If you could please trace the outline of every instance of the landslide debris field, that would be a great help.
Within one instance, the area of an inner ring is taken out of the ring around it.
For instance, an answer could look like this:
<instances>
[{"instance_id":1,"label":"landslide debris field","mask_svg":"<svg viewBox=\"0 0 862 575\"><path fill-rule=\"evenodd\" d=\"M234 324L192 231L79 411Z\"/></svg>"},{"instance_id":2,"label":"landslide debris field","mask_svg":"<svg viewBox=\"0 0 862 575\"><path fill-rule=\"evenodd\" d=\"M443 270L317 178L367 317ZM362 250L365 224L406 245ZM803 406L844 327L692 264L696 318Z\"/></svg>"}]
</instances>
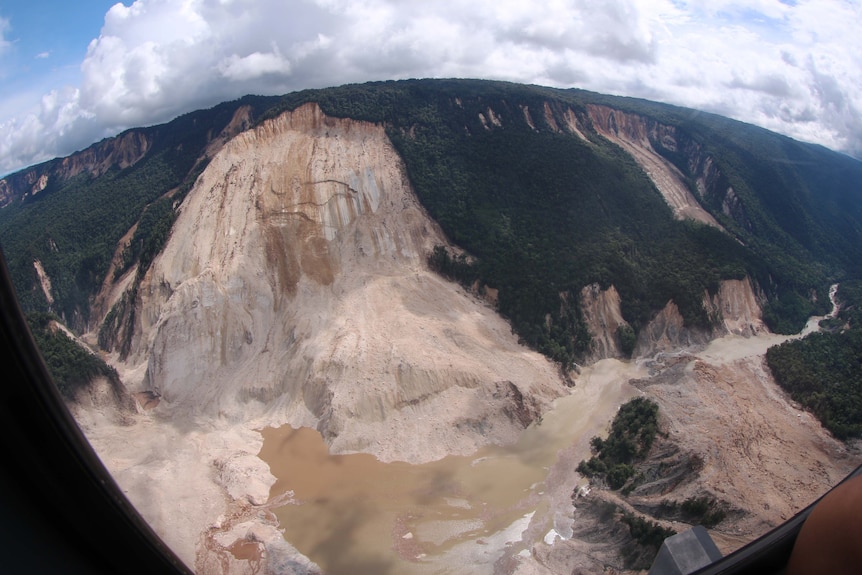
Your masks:
<instances>
[{"instance_id":1,"label":"landslide debris field","mask_svg":"<svg viewBox=\"0 0 862 575\"><path fill-rule=\"evenodd\" d=\"M726 553L787 519L846 475L860 459L855 440L839 442L775 384L764 354L847 297L828 286L840 280L851 294L862 255L857 190L862 168L854 161L720 118L653 104L580 92L468 81L408 81L296 93L280 98L246 98L101 142L83 152L0 179L0 237L23 304L49 354L58 383L81 427L128 497L179 556L199 573L462 573L537 574L636 570L648 565L659 537L703 521ZM658 405L653 443L615 470L584 477L578 465L597 453L621 405L637 397ZM850 306L824 323L835 343L858 324Z\"/></svg>"}]
</instances>

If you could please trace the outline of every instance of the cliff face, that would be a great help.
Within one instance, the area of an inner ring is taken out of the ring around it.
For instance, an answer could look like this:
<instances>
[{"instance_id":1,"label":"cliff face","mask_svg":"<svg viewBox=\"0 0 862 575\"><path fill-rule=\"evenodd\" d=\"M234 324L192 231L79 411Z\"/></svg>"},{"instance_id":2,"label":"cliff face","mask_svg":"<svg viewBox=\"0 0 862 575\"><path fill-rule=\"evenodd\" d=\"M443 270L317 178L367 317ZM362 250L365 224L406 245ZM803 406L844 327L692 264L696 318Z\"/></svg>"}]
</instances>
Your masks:
<instances>
[{"instance_id":1,"label":"cliff face","mask_svg":"<svg viewBox=\"0 0 862 575\"><path fill-rule=\"evenodd\" d=\"M184 202L170 239L139 287L129 364L147 361L146 384L163 397L162 409L241 419L274 408L280 422L319 427L336 451L367 450L383 458L431 460L449 453L466 453L487 442L506 442L541 412L546 402L564 391L560 378L548 360L517 345L507 324L479 300L426 270L426 253L445 240L412 195L399 159L379 125L325 117L316 105L305 105L235 137L217 153Z\"/></svg>"},{"instance_id":2,"label":"cliff face","mask_svg":"<svg viewBox=\"0 0 862 575\"><path fill-rule=\"evenodd\" d=\"M99 176L112 167L123 169L135 164L149 151L152 141L144 131L130 131L90 147L83 151L72 155L62 160L54 176L65 180L73 177L81 173L87 172L94 176Z\"/></svg>"},{"instance_id":3,"label":"cliff face","mask_svg":"<svg viewBox=\"0 0 862 575\"><path fill-rule=\"evenodd\" d=\"M648 356L694 345L701 345L716 337L732 334L748 337L768 332L763 323L761 307L750 278L739 280L726 280L721 282L717 293L713 295L704 294L703 305L713 323L711 330L693 329L686 327L676 304L671 301L640 331L634 356ZM591 336L591 346L587 364L603 359L624 357L618 328L629 325L622 317L620 296L613 285L603 291L598 284L583 287L580 296L580 305Z\"/></svg>"},{"instance_id":4,"label":"cliff face","mask_svg":"<svg viewBox=\"0 0 862 575\"><path fill-rule=\"evenodd\" d=\"M716 329L718 334L726 333L740 335L747 337L768 331L762 321L762 311L749 277L741 280L726 280L721 282L719 292L710 298L706 293L704 299L704 307L720 322Z\"/></svg>"},{"instance_id":5,"label":"cliff face","mask_svg":"<svg viewBox=\"0 0 862 575\"><path fill-rule=\"evenodd\" d=\"M52 184L66 181L83 173L87 173L94 177L98 177L113 167L123 169L133 165L146 155L152 144L152 138L143 130L131 130L116 137L107 139L65 158L37 165L31 169L18 172L0 180L0 208L4 207L16 200L20 201L36 195Z\"/></svg>"},{"instance_id":6,"label":"cliff face","mask_svg":"<svg viewBox=\"0 0 862 575\"><path fill-rule=\"evenodd\" d=\"M752 231L752 223L744 205L713 157L704 150L702 145L692 139L689 135L673 126L664 125L655 120L602 105L589 104L587 110L589 119L598 133L621 147L632 156L652 180L679 219L689 218L723 229L717 221L703 206L710 206L714 213L719 211L747 231ZM669 160L669 156L678 158L682 170Z\"/></svg>"},{"instance_id":7,"label":"cliff face","mask_svg":"<svg viewBox=\"0 0 862 575\"><path fill-rule=\"evenodd\" d=\"M619 294L614 286L610 286L607 290L602 290L597 283L583 288L580 294L580 303L583 315L591 336L591 345L588 363L607 358L614 358L623 356L618 333L619 327L629 324L623 319L620 307L621 302Z\"/></svg>"},{"instance_id":8,"label":"cliff face","mask_svg":"<svg viewBox=\"0 0 862 575\"><path fill-rule=\"evenodd\" d=\"M705 294L703 304L705 309L713 320L713 325L709 331L685 327L683 320L675 303L671 301L664 308L639 335L636 354L640 356L651 356L658 352L667 352L694 345L702 345L714 338L729 334L741 335L746 337L767 332L762 320L761 309L750 280L746 278L742 280L726 280L721 282L718 293L712 296Z\"/></svg>"}]
</instances>

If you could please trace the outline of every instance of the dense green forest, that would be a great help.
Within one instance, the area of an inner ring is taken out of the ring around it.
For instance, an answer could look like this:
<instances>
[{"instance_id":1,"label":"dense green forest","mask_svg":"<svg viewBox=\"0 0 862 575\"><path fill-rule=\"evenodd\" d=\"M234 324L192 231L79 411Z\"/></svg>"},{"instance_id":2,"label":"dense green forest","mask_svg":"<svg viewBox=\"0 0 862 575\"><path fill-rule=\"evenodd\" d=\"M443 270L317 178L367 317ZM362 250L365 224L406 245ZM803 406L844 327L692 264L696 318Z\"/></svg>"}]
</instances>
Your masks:
<instances>
[{"instance_id":1,"label":"dense green forest","mask_svg":"<svg viewBox=\"0 0 862 575\"><path fill-rule=\"evenodd\" d=\"M671 299L678 305L687 327L709 331L713 320L702 307L704 292L715 293L721 280L750 276L769 302L763 316L773 331L797 332L810 314L825 311L828 283L859 276L862 257L862 164L849 158L717 116L649 102L579 91L473 80L409 80L297 92L278 98L247 98L181 117L170 123L143 130L154 142L146 156L134 166L93 178L86 175L53 184L38 195L0 210L0 239L25 310L48 310L32 262L39 258L54 283L55 311L78 330L86 328L89 301L104 277L117 242L136 222L138 227L123 255L119 275L140 260L144 270L168 237L178 203L205 164L198 161L207 142L226 125L239 105L250 105L258 122L308 102L317 102L328 115L382 123L399 153L418 197L451 240L470 254L469 259L445 261L445 251L429 255L442 272L460 281L499 288L499 308L521 339L567 367L587 351L590 338L577 304L579 291L587 284L614 285L622 297L622 313L634 332L623 334L630 349L640 329ZM720 181L701 200L730 234L691 221L678 221L648 177L627 153L589 130L588 103L598 103L640 114L677 130L676 148L654 140L654 147L681 170L696 193L693 166L708 155L721 172ZM569 110L579 118L588 140L558 130ZM732 210L726 209L724 191L732 187L737 201Z\"/></svg>"},{"instance_id":2,"label":"dense green forest","mask_svg":"<svg viewBox=\"0 0 862 575\"><path fill-rule=\"evenodd\" d=\"M823 322L828 331L812 334L800 340L789 341L769 349L766 355L768 364L778 383L789 392L792 398L816 415L827 429L840 439L862 437L862 281L841 283L837 295L841 308L837 318Z\"/></svg>"},{"instance_id":3,"label":"dense green forest","mask_svg":"<svg viewBox=\"0 0 862 575\"><path fill-rule=\"evenodd\" d=\"M589 459L580 463L577 469L584 477L604 479L612 490L620 489L636 475L633 464L646 458L658 431L658 404L644 397L637 397L622 405L615 416L607 438L593 437L591 441L591 447L595 455Z\"/></svg>"}]
</instances>

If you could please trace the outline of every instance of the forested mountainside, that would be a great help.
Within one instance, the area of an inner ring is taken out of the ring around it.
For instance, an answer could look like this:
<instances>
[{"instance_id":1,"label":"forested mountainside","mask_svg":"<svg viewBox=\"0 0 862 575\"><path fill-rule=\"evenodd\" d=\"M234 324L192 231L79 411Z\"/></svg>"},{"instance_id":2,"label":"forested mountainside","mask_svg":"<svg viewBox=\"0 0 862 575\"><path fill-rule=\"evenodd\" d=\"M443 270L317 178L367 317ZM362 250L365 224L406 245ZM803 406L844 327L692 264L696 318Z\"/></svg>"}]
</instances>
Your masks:
<instances>
[{"instance_id":1,"label":"forested mountainside","mask_svg":"<svg viewBox=\"0 0 862 575\"><path fill-rule=\"evenodd\" d=\"M705 293L715 295L721 280L751 278L764 309L764 320L773 331L796 332L811 313L828 309L827 285L860 275L862 254L862 164L846 156L713 115L655 103L570 90L472 80L412 80L303 91L276 98L251 97L186 115L161 126L132 130L68 157L35 166L0 180L0 240L25 310L55 311L76 330L94 329L91 304L99 288L139 262L142 274L167 237L178 206L214 150L238 131L308 102L317 102L326 115L382 123L405 164L409 179L424 207L466 256L437 250L434 265L467 285L498 290L497 306L525 342L566 365L587 352L590 339L577 298L585 286L617 287L629 340L672 299L690 329L710 331L717 312L704 305ZM611 140L617 137L654 151L711 219L711 225L677 216L632 154Z\"/></svg>"}]
</instances>

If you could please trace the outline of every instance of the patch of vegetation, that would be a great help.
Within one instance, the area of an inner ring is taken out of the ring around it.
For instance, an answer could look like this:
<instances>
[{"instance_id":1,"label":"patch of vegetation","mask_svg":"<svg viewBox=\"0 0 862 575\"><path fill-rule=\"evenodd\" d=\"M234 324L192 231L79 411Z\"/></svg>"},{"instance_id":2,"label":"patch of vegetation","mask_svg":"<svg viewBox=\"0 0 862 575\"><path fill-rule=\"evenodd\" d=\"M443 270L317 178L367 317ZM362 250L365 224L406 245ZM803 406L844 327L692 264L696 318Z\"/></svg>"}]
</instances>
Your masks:
<instances>
[{"instance_id":1,"label":"patch of vegetation","mask_svg":"<svg viewBox=\"0 0 862 575\"><path fill-rule=\"evenodd\" d=\"M714 498L707 496L688 498L682 502L667 500L663 501L656 516L661 517L669 517L680 520L693 525L701 525L707 528L713 528L726 518L727 513L723 505Z\"/></svg>"},{"instance_id":2,"label":"patch of vegetation","mask_svg":"<svg viewBox=\"0 0 862 575\"><path fill-rule=\"evenodd\" d=\"M626 324L621 324L617 330L617 337L620 343L620 351L627 357L631 357L634 351L637 339L637 335L631 326Z\"/></svg>"},{"instance_id":3,"label":"patch of vegetation","mask_svg":"<svg viewBox=\"0 0 862 575\"><path fill-rule=\"evenodd\" d=\"M842 309L838 315L834 331L812 334L800 340L789 341L769 349L766 355L767 362L777 382L788 391L793 399L812 412L833 435L841 440L862 436L862 281L845 282L839 287L838 296Z\"/></svg>"},{"instance_id":4,"label":"patch of vegetation","mask_svg":"<svg viewBox=\"0 0 862 575\"><path fill-rule=\"evenodd\" d=\"M657 523L629 513L623 513L620 519L621 522L629 527L630 535L634 541L634 545L623 548L621 552L625 565L627 569L649 569L662 544L666 538L676 534L674 530L662 527Z\"/></svg>"},{"instance_id":5,"label":"patch of vegetation","mask_svg":"<svg viewBox=\"0 0 862 575\"><path fill-rule=\"evenodd\" d=\"M115 385L120 381L117 372L97 356L84 349L65 334L62 330L52 326L52 321L59 321L58 317L45 313L35 312L26 315L31 332L54 382L61 393L68 400L73 399L76 390L89 384L95 377L104 376Z\"/></svg>"},{"instance_id":6,"label":"patch of vegetation","mask_svg":"<svg viewBox=\"0 0 862 575\"><path fill-rule=\"evenodd\" d=\"M463 286L468 287L477 279L477 266L468 260L466 255L462 253L455 256L450 255L447 249L443 246L437 245L428 257L428 264L431 269L446 278L458 282Z\"/></svg>"},{"instance_id":7,"label":"patch of vegetation","mask_svg":"<svg viewBox=\"0 0 862 575\"><path fill-rule=\"evenodd\" d=\"M690 523L696 523L709 528L713 527L722 521L726 516L725 510L721 508L714 498L703 496L704 497L686 499L680 506L685 520Z\"/></svg>"},{"instance_id":8,"label":"patch of vegetation","mask_svg":"<svg viewBox=\"0 0 862 575\"><path fill-rule=\"evenodd\" d=\"M633 464L644 459L651 448L658 430L658 404L644 397L637 397L621 406L614 419L607 440L597 436L591 439L591 447L595 455L588 460L580 462L576 471L587 477L604 479L612 490L620 489L636 474Z\"/></svg>"}]
</instances>

